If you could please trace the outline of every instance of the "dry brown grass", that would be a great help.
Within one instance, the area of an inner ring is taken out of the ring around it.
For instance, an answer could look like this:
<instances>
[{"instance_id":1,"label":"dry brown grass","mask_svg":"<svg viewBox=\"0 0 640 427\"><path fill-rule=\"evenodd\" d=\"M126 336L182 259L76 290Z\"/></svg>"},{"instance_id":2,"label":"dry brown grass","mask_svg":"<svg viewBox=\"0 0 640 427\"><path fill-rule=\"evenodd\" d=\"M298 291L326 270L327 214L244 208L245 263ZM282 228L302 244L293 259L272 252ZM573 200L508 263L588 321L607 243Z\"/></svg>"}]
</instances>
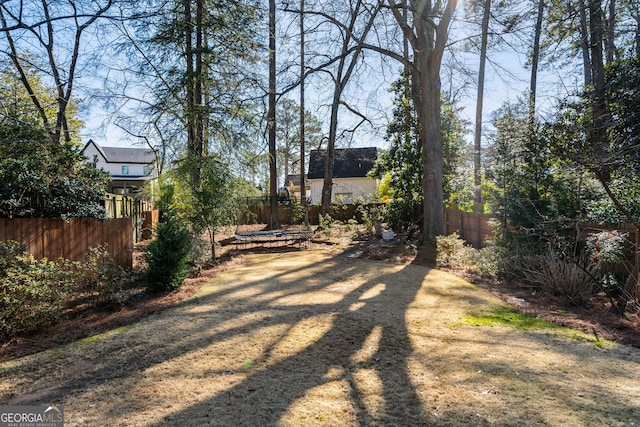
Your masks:
<instances>
[{"instance_id":1,"label":"dry brown grass","mask_svg":"<svg viewBox=\"0 0 640 427\"><path fill-rule=\"evenodd\" d=\"M208 281L197 295L175 308L158 313L136 324L83 341L0 364L0 404L59 403L65 406L67 425L179 426L200 425L238 426L475 425L629 426L640 424L640 350L608 343L597 346L591 336L559 329L524 330L499 324L475 326L466 320L470 314L490 313L505 305L499 299L451 274L417 265L403 265L355 259L334 252L312 251L249 255L247 262Z\"/></svg>"}]
</instances>

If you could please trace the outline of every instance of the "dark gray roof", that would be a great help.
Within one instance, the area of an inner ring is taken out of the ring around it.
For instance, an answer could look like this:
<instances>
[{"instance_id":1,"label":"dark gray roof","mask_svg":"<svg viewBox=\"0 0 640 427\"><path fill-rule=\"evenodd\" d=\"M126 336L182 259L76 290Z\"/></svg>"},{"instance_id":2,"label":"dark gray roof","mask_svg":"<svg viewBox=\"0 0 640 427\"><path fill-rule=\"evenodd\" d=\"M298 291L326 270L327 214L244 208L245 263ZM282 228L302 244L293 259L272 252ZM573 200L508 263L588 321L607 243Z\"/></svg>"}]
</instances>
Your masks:
<instances>
[{"instance_id":1,"label":"dark gray roof","mask_svg":"<svg viewBox=\"0 0 640 427\"><path fill-rule=\"evenodd\" d=\"M368 147L366 148L358 148L336 149L334 153L334 169L333 178L347 178L366 177L368 172L372 169L377 159L377 147ZM310 153L308 179L315 179L324 178L326 157L326 150L312 150Z\"/></svg>"},{"instance_id":2,"label":"dark gray roof","mask_svg":"<svg viewBox=\"0 0 640 427\"><path fill-rule=\"evenodd\" d=\"M102 147L102 149L108 162L121 163L137 163L144 164L153 163L155 159L154 151L150 149L138 148L110 147Z\"/></svg>"},{"instance_id":3,"label":"dark gray roof","mask_svg":"<svg viewBox=\"0 0 640 427\"><path fill-rule=\"evenodd\" d=\"M126 163L147 164L155 163L155 155L153 149L143 148L121 147L102 147L91 139L86 145L93 143L97 149L101 152L107 162L112 163Z\"/></svg>"}]
</instances>

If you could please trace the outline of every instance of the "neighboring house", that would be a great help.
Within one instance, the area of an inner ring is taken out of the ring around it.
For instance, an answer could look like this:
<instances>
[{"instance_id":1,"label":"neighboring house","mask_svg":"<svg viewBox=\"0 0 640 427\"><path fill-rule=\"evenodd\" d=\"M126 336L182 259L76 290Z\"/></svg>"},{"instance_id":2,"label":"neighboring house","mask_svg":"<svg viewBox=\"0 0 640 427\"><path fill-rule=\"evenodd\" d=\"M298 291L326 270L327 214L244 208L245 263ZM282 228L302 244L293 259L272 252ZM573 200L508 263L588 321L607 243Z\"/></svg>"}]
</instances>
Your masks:
<instances>
[{"instance_id":1,"label":"neighboring house","mask_svg":"<svg viewBox=\"0 0 640 427\"><path fill-rule=\"evenodd\" d=\"M287 176L286 187L288 190L291 197L297 200L301 198L300 178L300 174L291 174ZM307 198L309 198L309 194L310 188L308 181L305 175L305 193Z\"/></svg>"},{"instance_id":2,"label":"neighboring house","mask_svg":"<svg viewBox=\"0 0 640 427\"><path fill-rule=\"evenodd\" d=\"M334 155L334 165L332 195L332 201L351 203L359 199L369 200L375 197L377 188L377 181L367 176L368 172L372 169L377 159L377 148L373 147L363 148L336 149ZM326 156L326 150L312 150L310 154L308 177L308 183L310 190L311 204L321 204L322 192L324 180Z\"/></svg>"},{"instance_id":3,"label":"neighboring house","mask_svg":"<svg viewBox=\"0 0 640 427\"><path fill-rule=\"evenodd\" d=\"M81 152L87 157L87 161L93 162L95 158L98 168L102 168L111 174L112 179L108 185L107 191L111 193L124 195L136 193L146 182L157 177L156 158L153 150L144 148L114 147L103 147L90 139Z\"/></svg>"}]
</instances>

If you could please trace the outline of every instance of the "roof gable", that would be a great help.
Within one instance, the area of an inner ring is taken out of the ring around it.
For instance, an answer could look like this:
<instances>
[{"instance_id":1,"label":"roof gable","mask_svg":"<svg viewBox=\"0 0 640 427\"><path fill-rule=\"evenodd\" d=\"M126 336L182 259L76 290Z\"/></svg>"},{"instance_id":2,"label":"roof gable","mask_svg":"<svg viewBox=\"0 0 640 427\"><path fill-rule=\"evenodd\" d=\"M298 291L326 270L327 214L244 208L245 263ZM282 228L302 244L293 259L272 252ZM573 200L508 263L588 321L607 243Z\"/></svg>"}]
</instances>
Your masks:
<instances>
[{"instance_id":1,"label":"roof gable","mask_svg":"<svg viewBox=\"0 0 640 427\"><path fill-rule=\"evenodd\" d=\"M102 155L107 163L118 163L151 164L155 162L155 154L152 149L144 148L118 147L102 147L93 140L89 140L83 149L83 153L91 143Z\"/></svg>"},{"instance_id":2,"label":"roof gable","mask_svg":"<svg viewBox=\"0 0 640 427\"><path fill-rule=\"evenodd\" d=\"M353 178L366 177L368 173L373 167L377 159L377 147L368 147L366 148L358 148L336 149L334 153L334 169L333 178ZM308 178L313 179L324 178L326 157L326 150L311 150L310 155Z\"/></svg>"},{"instance_id":3,"label":"roof gable","mask_svg":"<svg viewBox=\"0 0 640 427\"><path fill-rule=\"evenodd\" d=\"M106 155L100 146L100 145L91 139L85 144L85 145L81 151L82 154L85 155L87 150L92 145L105 162L107 161ZM93 158L89 160L93 161Z\"/></svg>"}]
</instances>

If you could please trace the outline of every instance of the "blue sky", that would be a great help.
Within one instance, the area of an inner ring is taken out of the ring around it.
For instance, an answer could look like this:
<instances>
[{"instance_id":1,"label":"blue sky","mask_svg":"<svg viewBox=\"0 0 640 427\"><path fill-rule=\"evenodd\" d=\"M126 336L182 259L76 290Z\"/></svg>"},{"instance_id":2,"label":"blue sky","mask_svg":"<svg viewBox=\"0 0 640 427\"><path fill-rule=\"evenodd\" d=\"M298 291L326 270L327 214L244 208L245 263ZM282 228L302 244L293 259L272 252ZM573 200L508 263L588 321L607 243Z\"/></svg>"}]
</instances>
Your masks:
<instances>
[{"instance_id":1,"label":"blue sky","mask_svg":"<svg viewBox=\"0 0 640 427\"><path fill-rule=\"evenodd\" d=\"M352 145L357 146L372 146L385 147L384 129L391 115L391 95L388 91L391 82L397 78L400 67L396 62L374 64L365 78L359 81L350 82L346 97L372 118L372 126L366 126L353 137ZM484 129L489 129L491 114L506 102L525 96L529 86L530 71L524 67L526 53L518 53L503 46L502 51L489 51L491 62L487 64L484 103ZM85 119L87 127L82 134L86 142L90 137L100 144L106 146L128 146L132 144L117 126L108 123L106 113L97 107L91 109ZM541 114L550 108L556 100L567 95L567 87L574 87L576 79L570 75L551 70L539 72L538 106ZM326 84L310 81L307 90L306 104L308 111L314 112L319 119L328 119L328 100L331 90ZM472 130L475 118L476 90L475 85L469 85L464 94L459 100L463 118L470 122ZM465 65L472 73L476 73L478 68L478 53L456 53L457 60ZM455 71L448 69L445 61L442 74L443 86L447 84L450 71L455 75ZM454 41L464 37L457 37L454 28L450 40ZM465 25L469 30L469 25L458 21L455 25L459 27ZM297 101L298 94L295 90L290 96ZM106 122L107 126L102 129L101 125ZM469 140L474 137L470 133Z\"/></svg>"}]
</instances>

